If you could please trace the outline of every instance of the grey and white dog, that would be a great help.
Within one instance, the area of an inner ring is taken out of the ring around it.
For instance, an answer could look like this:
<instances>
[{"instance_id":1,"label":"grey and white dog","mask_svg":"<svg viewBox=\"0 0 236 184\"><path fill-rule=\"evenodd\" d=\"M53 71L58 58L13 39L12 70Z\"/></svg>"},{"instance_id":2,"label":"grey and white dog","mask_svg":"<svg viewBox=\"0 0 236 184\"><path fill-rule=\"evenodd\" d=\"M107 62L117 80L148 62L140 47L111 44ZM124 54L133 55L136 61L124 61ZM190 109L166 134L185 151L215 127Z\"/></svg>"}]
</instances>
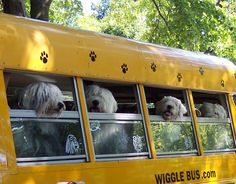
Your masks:
<instances>
[{"instance_id":1,"label":"grey and white dog","mask_svg":"<svg viewBox=\"0 0 236 184\"><path fill-rule=\"evenodd\" d=\"M42 82L37 82L28 85L20 92L18 104L21 109L26 109L35 110L37 116L42 118L49 117L58 117L62 112L65 108L65 104L63 102L63 95L60 89L55 85L50 83ZM24 130L24 138L25 144L22 144L22 148L19 149L18 154L20 156L54 156L62 154L63 150L62 146L58 139L60 134L59 133L58 127L55 123L47 122L41 122L37 121L32 121L24 124L23 128ZM15 145L18 140L15 139ZM21 150L24 150L22 154L21 155ZM27 149L23 148L26 145Z\"/></svg>"},{"instance_id":2,"label":"grey and white dog","mask_svg":"<svg viewBox=\"0 0 236 184\"><path fill-rule=\"evenodd\" d=\"M202 116L205 117L220 118L227 118L227 113L225 109L222 105L218 104L208 103L210 102L204 102L200 108L199 110L200 110Z\"/></svg>"},{"instance_id":3,"label":"grey and white dog","mask_svg":"<svg viewBox=\"0 0 236 184\"><path fill-rule=\"evenodd\" d=\"M156 113L157 115L161 115L165 120L175 120L183 117L184 114L188 112L187 111L186 107L182 104L181 100L178 99L174 97L170 96L166 96L156 103Z\"/></svg>"},{"instance_id":4,"label":"grey and white dog","mask_svg":"<svg viewBox=\"0 0 236 184\"><path fill-rule=\"evenodd\" d=\"M63 102L63 95L61 91L56 85L50 83L40 82L36 82L38 83L34 83L30 84L24 88L21 92L19 102L19 106L24 109L28 109L35 110L38 116L41 117L56 117L60 115L65 108L65 104Z\"/></svg>"},{"instance_id":5,"label":"grey and white dog","mask_svg":"<svg viewBox=\"0 0 236 184\"><path fill-rule=\"evenodd\" d=\"M101 86L95 85L89 85L86 89L85 94L86 98L87 106L89 112L98 112L109 113L113 113L117 111L117 103L112 93L108 89L100 87Z\"/></svg>"},{"instance_id":6,"label":"grey and white dog","mask_svg":"<svg viewBox=\"0 0 236 184\"><path fill-rule=\"evenodd\" d=\"M124 124L114 123L112 120L111 123L103 123L103 121L90 122L90 126L93 138L95 153L98 154L110 154L125 153L133 151L132 132L133 127L129 124ZM97 85L88 85L85 91L85 94L87 106L89 112L106 113L115 113L117 110L117 103L111 91L105 88L103 88Z\"/></svg>"}]
</instances>

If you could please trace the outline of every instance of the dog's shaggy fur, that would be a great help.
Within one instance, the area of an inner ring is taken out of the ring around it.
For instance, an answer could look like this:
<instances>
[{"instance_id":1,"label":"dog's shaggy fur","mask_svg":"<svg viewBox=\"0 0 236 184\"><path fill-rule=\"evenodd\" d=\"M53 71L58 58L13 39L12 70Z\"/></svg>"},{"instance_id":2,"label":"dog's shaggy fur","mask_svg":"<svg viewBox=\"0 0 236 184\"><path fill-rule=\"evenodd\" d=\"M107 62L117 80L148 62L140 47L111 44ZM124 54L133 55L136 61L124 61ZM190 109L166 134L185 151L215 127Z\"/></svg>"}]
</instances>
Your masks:
<instances>
[{"instance_id":1,"label":"dog's shaggy fur","mask_svg":"<svg viewBox=\"0 0 236 184\"><path fill-rule=\"evenodd\" d=\"M97 85L91 85L89 86L88 86L85 92L86 99L88 111L91 112L98 112L109 113L113 113L117 111L117 103L111 92L107 89L101 87Z\"/></svg>"},{"instance_id":2,"label":"dog's shaggy fur","mask_svg":"<svg viewBox=\"0 0 236 184\"><path fill-rule=\"evenodd\" d=\"M62 112L65 108L65 104L63 102L63 95L60 89L55 85L50 83L40 82L30 84L23 89L20 94L18 103L20 108L25 109L30 109L35 111L38 117L58 117ZM28 123L24 125L24 132L25 130L24 136L27 142L27 145L32 145L28 149L28 153L25 151L23 156L52 156L61 155L63 151L62 146L58 139L59 137L59 133L58 126L53 123L39 123L33 122L35 123ZM27 155L27 154L33 154L34 155ZM21 154L17 156L22 156Z\"/></svg>"},{"instance_id":3,"label":"dog's shaggy fur","mask_svg":"<svg viewBox=\"0 0 236 184\"><path fill-rule=\"evenodd\" d=\"M219 104L215 104L207 102L204 102L202 106L201 106L199 110L200 110L202 116L205 117L220 118L227 118L227 113L223 106Z\"/></svg>"},{"instance_id":4,"label":"dog's shaggy fur","mask_svg":"<svg viewBox=\"0 0 236 184\"><path fill-rule=\"evenodd\" d=\"M39 83L34 83L30 84L23 89L20 95L19 104L20 107L24 109L28 109L35 110L38 116L43 117L51 117L55 116L55 117L59 116L64 109L65 109L65 105L63 102L63 95L61 91L56 85L49 83L41 82L37 82Z\"/></svg>"},{"instance_id":5,"label":"dog's shaggy fur","mask_svg":"<svg viewBox=\"0 0 236 184\"><path fill-rule=\"evenodd\" d=\"M125 153L133 151L133 147L132 136L131 134L133 129L132 125L128 124L119 124L114 123L108 124L98 123L96 130L92 132L94 144L95 154L108 154ZM115 113L117 110L117 103L111 92L107 89L101 87L97 85L88 85L85 93L88 111L90 112L107 113Z\"/></svg>"},{"instance_id":6,"label":"dog's shaggy fur","mask_svg":"<svg viewBox=\"0 0 236 184\"><path fill-rule=\"evenodd\" d=\"M165 120L174 120L183 117L184 114L187 113L187 109L186 108L179 99L176 98L171 96L167 96L163 98L158 102L156 104L156 111L157 115L161 115Z\"/></svg>"}]
</instances>

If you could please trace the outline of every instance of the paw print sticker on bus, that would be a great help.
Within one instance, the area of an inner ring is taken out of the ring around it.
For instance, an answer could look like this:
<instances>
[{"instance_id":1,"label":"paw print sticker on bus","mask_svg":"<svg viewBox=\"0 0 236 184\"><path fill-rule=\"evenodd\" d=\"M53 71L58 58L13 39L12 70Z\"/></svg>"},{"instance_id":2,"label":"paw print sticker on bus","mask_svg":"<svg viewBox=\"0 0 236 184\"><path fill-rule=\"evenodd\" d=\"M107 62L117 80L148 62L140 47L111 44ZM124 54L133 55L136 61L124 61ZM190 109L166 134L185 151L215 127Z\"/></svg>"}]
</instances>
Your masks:
<instances>
[{"instance_id":1,"label":"paw print sticker on bus","mask_svg":"<svg viewBox=\"0 0 236 184\"><path fill-rule=\"evenodd\" d=\"M182 78L183 78L181 73L178 73L177 78L179 83L180 81L181 83Z\"/></svg>"},{"instance_id":2,"label":"paw print sticker on bus","mask_svg":"<svg viewBox=\"0 0 236 184\"><path fill-rule=\"evenodd\" d=\"M41 52L40 59L40 60L44 62L42 63L46 64L48 61L48 55L45 51Z\"/></svg>"},{"instance_id":3,"label":"paw print sticker on bus","mask_svg":"<svg viewBox=\"0 0 236 184\"><path fill-rule=\"evenodd\" d=\"M123 73L126 73L128 70L128 65L127 64L123 64L121 67Z\"/></svg>"},{"instance_id":4,"label":"paw print sticker on bus","mask_svg":"<svg viewBox=\"0 0 236 184\"><path fill-rule=\"evenodd\" d=\"M95 61L97 57L94 51L91 51L89 55L89 57L90 57L92 62L96 62Z\"/></svg>"},{"instance_id":5,"label":"paw print sticker on bus","mask_svg":"<svg viewBox=\"0 0 236 184\"><path fill-rule=\"evenodd\" d=\"M157 65L153 62L152 64L151 62L151 68L153 72L156 72Z\"/></svg>"}]
</instances>

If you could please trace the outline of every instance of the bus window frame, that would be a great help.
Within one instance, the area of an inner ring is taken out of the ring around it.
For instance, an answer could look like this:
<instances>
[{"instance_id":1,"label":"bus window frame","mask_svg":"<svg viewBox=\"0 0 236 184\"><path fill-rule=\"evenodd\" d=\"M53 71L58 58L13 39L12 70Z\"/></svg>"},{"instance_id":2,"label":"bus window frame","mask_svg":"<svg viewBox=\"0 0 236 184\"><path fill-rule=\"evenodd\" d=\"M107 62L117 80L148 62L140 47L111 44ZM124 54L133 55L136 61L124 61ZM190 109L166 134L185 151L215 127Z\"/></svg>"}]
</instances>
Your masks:
<instances>
[{"instance_id":1,"label":"bus window frame","mask_svg":"<svg viewBox=\"0 0 236 184\"><path fill-rule=\"evenodd\" d=\"M145 141L147 148L147 152L136 153L108 154L96 154L94 148L93 142L92 141L92 145L94 153L95 161L106 161L127 160L149 159L151 158L151 154L150 147L145 120L141 102L140 92L139 90L138 83L126 83L122 82L112 81L112 83L120 85L125 84L133 85L133 86L136 91L136 95L135 97L137 101L137 106L140 110L140 114L128 113L103 113L89 112L86 103L86 109L88 120L90 132L90 135L93 141L92 134L92 133L90 125L90 120L106 120L112 122L112 121L123 120L133 121L136 120L142 122L143 129L145 140ZM85 81L93 81L101 83L107 83L105 82L111 83L111 81L100 80L96 79L89 79L83 78L82 81L84 93L85 95L85 89L86 89L84 80ZM84 99L86 102L86 98L84 94ZM135 119L130 119L130 118L134 118Z\"/></svg>"},{"instance_id":2,"label":"bus window frame","mask_svg":"<svg viewBox=\"0 0 236 184\"><path fill-rule=\"evenodd\" d=\"M82 140L83 140L84 154L78 155L69 155L57 156L29 157L21 158L16 156L17 165L21 166L30 165L52 164L60 164L75 163L79 162L80 163L88 162L89 161L85 135L84 133L83 120L81 113L80 101L78 93L78 89L76 77L72 76L63 76L72 79L73 83L72 89L74 93L74 100L76 107L77 105L77 110L75 111L63 111L61 115L58 117L38 117L35 111L33 110L15 109L11 109L9 110L10 114L10 122L16 121L19 120L21 121L33 119L31 120L38 120L55 122L62 121L66 119L70 121L76 120L79 124L81 130ZM30 71L30 74L42 75L43 76L45 74L39 73L31 73ZM21 71L18 72L16 71L13 72L16 73L21 74ZM46 75L49 76L49 77L54 75Z\"/></svg>"},{"instance_id":3,"label":"bus window frame","mask_svg":"<svg viewBox=\"0 0 236 184\"><path fill-rule=\"evenodd\" d=\"M226 111L229 117L228 118L224 118L219 120L218 118L202 117L197 117L197 120L198 128L200 124L204 124L211 123L220 124L227 123L229 126L230 124L230 129L232 134L233 142L235 148L230 149L212 150L205 150L203 146L203 153L207 155L217 154L224 153L229 153L236 152L236 142L235 133L233 125L233 121L232 114L230 110L229 99L227 95L227 93L220 92L218 93L213 93L219 95L224 95L224 97L226 105ZM212 94L212 92L210 91L198 91L192 90L192 92L196 92ZM201 135L201 131L199 129L200 133ZM200 140L202 140L200 135ZM193 99L194 101L194 96ZM194 104L195 106L195 103ZM223 120L225 121L222 121Z\"/></svg>"},{"instance_id":4,"label":"bus window frame","mask_svg":"<svg viewBox=\"0 0 236 184\"><path fill-rule=\"evenodd\" d=\"M200 149L195 128L194 123L193 113L190 106L191 105L190 103L189 94L187 93L187 89L181 88L165 88L161 86L154 86L144 85L144 89L146 87L158 88L159 89L178 90L182 91L183 96L185 101L185 103L187 103L186 107L187 109L187 113L189 113L189 116L185 117L187 116L181 118L181 121L191 122L192 131L193 133L193 137L195 141L195 146L196 150L190 151L171 152L161 152L161 153L155 148L157 158L162 157L168 157L187 156L195 156L200 155ZM153 122L154 121L159 121L165 122L165 120L159 115L152 115L148 114L150 122L150 126ZM178 119L177 120L173 120L170 122L180 122L180 120ZM145 97L147 101L146 95L145 93Z\"/></svg>"}]
</instances>

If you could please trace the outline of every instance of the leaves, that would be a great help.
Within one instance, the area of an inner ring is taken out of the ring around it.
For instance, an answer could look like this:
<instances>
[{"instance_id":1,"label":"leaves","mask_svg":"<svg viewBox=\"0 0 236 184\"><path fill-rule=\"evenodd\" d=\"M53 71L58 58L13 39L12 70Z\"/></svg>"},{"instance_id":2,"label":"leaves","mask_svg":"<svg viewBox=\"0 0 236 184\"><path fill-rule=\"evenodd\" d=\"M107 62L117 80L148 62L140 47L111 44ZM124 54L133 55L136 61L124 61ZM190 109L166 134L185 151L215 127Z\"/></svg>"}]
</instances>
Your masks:
<instances>
[{"instance_id":1,"label":"leaves","mask_svg":"<svg viewBox=\"0 0 236 184\"><path fill-rule=\"evenodd\" d=\"M205 52L211 54L215 54L218 56L226 57L236 62L236 33L235 29L236 25L236 4L233 0L223 1L222 8L221 8L215 4L215 0L180 0L182 1L176 0L141 0L137 1L129 0L102 0L100 4L93 8L94 12L93 17L97 19L97 22L100 28L99 30L106 33L144 41L180 48L187 50Z\"/></svg>"}]
</instances>

